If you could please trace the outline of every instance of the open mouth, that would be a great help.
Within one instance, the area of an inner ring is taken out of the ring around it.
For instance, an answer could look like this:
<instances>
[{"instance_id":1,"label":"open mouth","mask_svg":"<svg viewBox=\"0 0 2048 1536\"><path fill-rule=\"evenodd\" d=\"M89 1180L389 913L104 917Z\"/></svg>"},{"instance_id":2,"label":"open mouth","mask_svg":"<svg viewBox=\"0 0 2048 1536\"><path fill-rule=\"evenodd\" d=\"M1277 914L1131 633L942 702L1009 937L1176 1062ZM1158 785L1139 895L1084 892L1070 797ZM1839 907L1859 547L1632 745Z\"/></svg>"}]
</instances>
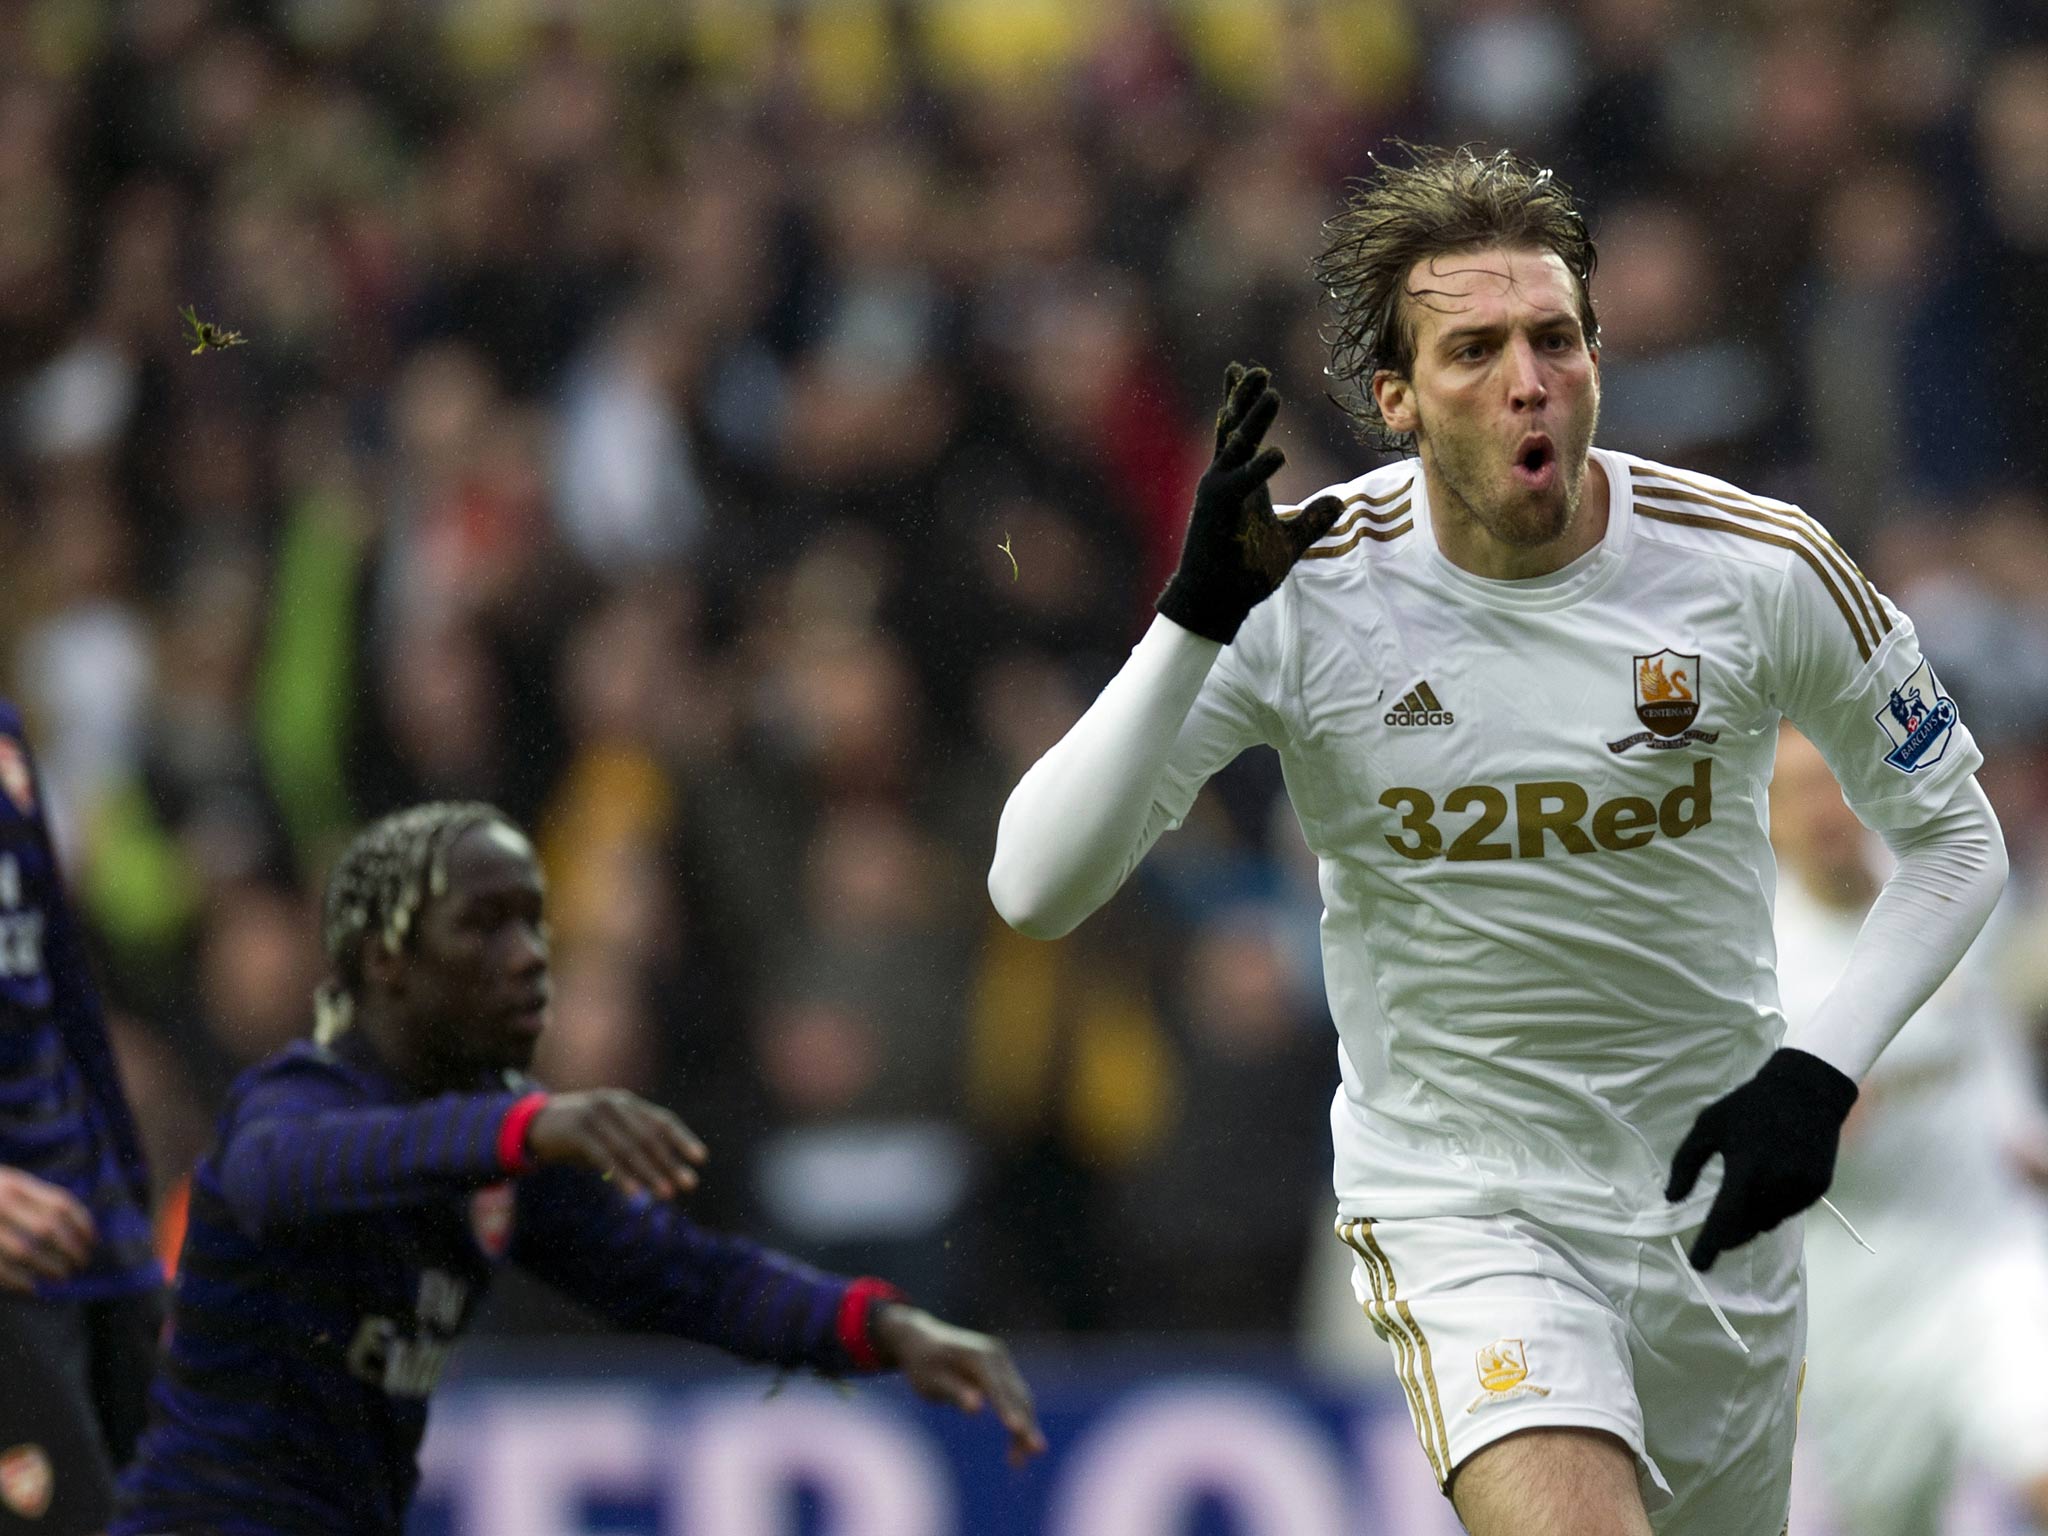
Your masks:
<instances>
[{"instance_id":1,"label":"open mouth","mask_svg":"<svg viewBox=\"0 0 2048 1536\"><path fill-rule=\"evenodd\" d=\"M1523 439L1516 449L1513 461L1513 470L1517 479L1532 489L1546 488L1554 479L1557 460L1553 444L1546 435L1532 434Z\"/></svg>"}]
</instances>

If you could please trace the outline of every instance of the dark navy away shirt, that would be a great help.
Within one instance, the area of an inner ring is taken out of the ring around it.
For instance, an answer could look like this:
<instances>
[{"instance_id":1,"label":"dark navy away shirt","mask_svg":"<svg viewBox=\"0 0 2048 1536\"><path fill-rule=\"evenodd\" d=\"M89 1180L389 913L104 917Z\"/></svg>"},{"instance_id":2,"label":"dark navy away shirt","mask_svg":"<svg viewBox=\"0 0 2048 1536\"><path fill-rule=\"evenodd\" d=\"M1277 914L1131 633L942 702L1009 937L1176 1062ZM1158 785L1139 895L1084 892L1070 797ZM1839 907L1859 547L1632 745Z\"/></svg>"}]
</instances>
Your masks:
<instances>
[{"instance_id":1,"label":"dark navy away shirt","mask_svg":"<svg viewBox=\"0 0 2048 1536\"><path fill-rule=\"evenodd\" d=\"M753 1360L839 1372L859 1368L864 1338L847 1336L862 1283L825 1275L748 1241L702 1230L670 1203L626 1196L594 1173L560 1167L520 1173L524 1122L536 1106L531 1084L511 1075L478 1091L421 1098L385 1070L360 1038L346 1035L332 1048L299 1042L243 1075L232 1089L215 1147L196 1168L167 1356L152 1392L150 1423L134 1463L122 1477L113 1536L307 1536L311 1533L396 1536L415 1487L428 1399L449 1349L477 1310L501 1257L517 1263L628 1329L681 1335Z\"/></svg>"},{"instance_id":2,"label":"dark navy away shirt","mask_svg":"<svg viewBox=\"0 0 2048 1536\"><path fill-rule=\"evenodd\" d=\"M89 1264L65 1281L39 1283L36 1294L51 1301L87 1300L149 1291L162 1284L151 1246L146 1169L112 1057L80 930L66 899L45 814L42 790L16 709L0 700L0 1162L62 1187L86 1205L100 1237Z\"/></svg>"}]
</instances>

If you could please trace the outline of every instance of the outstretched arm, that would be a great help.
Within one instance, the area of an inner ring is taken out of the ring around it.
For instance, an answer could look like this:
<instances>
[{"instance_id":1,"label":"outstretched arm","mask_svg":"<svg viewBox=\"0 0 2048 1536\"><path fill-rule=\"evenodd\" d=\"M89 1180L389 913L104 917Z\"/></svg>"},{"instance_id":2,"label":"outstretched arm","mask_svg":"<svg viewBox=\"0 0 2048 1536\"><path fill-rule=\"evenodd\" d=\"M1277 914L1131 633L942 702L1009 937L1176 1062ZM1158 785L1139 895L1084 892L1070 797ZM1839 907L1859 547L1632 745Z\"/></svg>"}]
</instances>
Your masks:
<instances>
[{"instance_id":1,"label":"outstretched arm","mask_svg":"<svg viewBox=\"0 0 2048 1536\"><path fill-rule=\"evenodd\" d=\"M992 901L1009 924L1032 937L1056 938L1070 931L1111 896L1175 816L1159 799L1169 762L1180 745L1203 777L1246 743L1216 722L1189 720L1214 665L1252 610L1274 591L1307 547L1328 532L1341 507L1335 498L1323 498L1284 520L1274 514L1267 483L1285 460L1279 449L1259 446L1281 403L1264 370L1233 366L1226 378L1227 399L1217 421L1215 456L1198 487L1178 570L1159 599L1159 615L1124 667L1072 730L1026 774L1004 808L988 884Z\"/></svg>"},{"instance_id":2,"label":"outstretched arm","mask_svg":"<svg viewBox=\"0 0 2048 1536\"><path fill-rule=\"evenodd\" d=\"M251 1233L281 1221L402 1206L553 1165L587 1169L617 1181L626 1192L650 1189L666 1197L695 1187L705 1148L672 1113L624 1091L600 1090L553 1096L537 1091L453 1093L406 1105L360 1105L339 1101L332 1079L282 1077L265 1084L239 1107L221 1157L221 1186L236 1216Z\"/></svg>"},{"instance_id":3,"label":"outstretched arm","mask_svg":"<svg viewBox=\"0 0 2048 1536\"><path fill-rule=\"evenodd\" d=\"M449 1094L406 1106L336 1106L326 1084L308 1088L282 1080L266 1086L242 1108L220 1154L219 1177L225 1197L244 1229L255 1235L279 1223L413 1204L455 1190L478 1187L524 1169L524 1129L545 1098L513 1092Z\"/></svg>"},{"instance_id":4,"label":"outstretched arm","mask_svg":"<svg viewBox=\"0 0 2048 1536\"><path fill-rule=\"evenodd\" d=\"M829 1374L899 1370L919 1394L974 1414L991 1406L1009 1436L1013 1461L1044 1449L1030 1394L1000 1340L943 1322L908 1303L884 1281L827 1274L748 1239L712 1232L695 1224L671 1203L625 1193L579 1170L555 1169L527 1180L520 1188L511 1258L626 1329L677 1335L716 1346L739 1357L788 1367L807 1366Z\"/></svg>"},{"instance_id":5,"label":"outstretched arm","mask_svg":"<svg viewBox=\"0 0 2048 1536\"><path fill-rule=\"evenodd\" d=\"M865 1350L868 1308L883 1292L851 1292L849 1283L750 1241L700 1227L671 1202L620 1190L591 1171L551 1168L524 1180L519 1186L510 1258L629 1331L669 1333L710 1344L743 1358L787 1366L811 1365L833 1372L873 1366Z\"/></svg>"}]
</instances>

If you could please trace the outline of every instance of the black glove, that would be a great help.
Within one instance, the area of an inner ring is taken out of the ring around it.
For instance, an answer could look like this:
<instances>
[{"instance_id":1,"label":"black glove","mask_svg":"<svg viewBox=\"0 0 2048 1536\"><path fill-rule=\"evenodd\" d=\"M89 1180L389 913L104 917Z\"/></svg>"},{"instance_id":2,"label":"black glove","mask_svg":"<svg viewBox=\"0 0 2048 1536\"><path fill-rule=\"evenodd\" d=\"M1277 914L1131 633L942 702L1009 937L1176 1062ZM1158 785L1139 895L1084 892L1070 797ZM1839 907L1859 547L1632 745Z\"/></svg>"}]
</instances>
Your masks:
<instances>
[{"instance_id":1,"label":"black glove","mask_svg":"<svg viewBox=\"0 0 2048 1536\"><path fill-rule=\"evenodd\" d=\"M1272 593L1307 548L1330 531L1343 508L1338 498L1323 497L1284 521L1275 515L1267 482L1285 461L1281 449L1259 445L1277 415L1281 399L1270 389L1268 371L1232 363L1226 373L1226 400L1217 418L1215 455L1197 487L1178 569L1157 601L1158 611L1196 634L1228 645L1252 608Z\"/></svg>"},{"instance_id":2,"label":"black glove","mask_svg":"<svg viewBox=\"0 0 2048 1536\"><path fill-rule=\"evenodd\" d=\"M1780 1048L1751 1079L1704 1109L1675 1155L1666 1199L1680 1201L1691 1191L1710 1156L1722 1155L1725 1178L1692 1248L1690 1259L1697 1270L1707 1271L1723 1251L1737 1247L1813 1205L1826 1193L1833 1176L1841 1128L1859 1093L1854 1081L1820 1058L1798 1049Z\"/></svg>"}]
</instances>

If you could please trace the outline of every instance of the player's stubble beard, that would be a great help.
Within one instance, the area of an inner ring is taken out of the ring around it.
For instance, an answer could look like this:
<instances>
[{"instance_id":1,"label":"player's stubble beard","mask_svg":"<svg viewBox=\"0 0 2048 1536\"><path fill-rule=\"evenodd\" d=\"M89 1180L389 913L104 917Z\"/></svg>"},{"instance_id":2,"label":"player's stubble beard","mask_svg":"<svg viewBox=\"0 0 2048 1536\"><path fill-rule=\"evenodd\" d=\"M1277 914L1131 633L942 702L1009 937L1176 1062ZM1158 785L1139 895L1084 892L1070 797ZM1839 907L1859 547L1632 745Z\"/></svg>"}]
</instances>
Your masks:
<instances>
[{"instance_id":1,"label":"player's stubble beard","mask_svg":"<svg viewBox=\"0 0 2048 1536\"><path fill-rule=\"evenodd\" d=\"M1500 441L1481 428L1462 429L1420 421L1417 433L1418 450L1431 473L1432 494L1441 490L1439 515L1480 526L1498 543L1516 550L1534 550L1562 540L1578 521L1591 441L1597 424L1599 402L1597 386L1590 389L1586 406L1571 421L1554 423L1563 431L1553 433L1559 468L1557 482L1546 492L1532 494L1513 481Z\"/></svg>"}]
</instances>

